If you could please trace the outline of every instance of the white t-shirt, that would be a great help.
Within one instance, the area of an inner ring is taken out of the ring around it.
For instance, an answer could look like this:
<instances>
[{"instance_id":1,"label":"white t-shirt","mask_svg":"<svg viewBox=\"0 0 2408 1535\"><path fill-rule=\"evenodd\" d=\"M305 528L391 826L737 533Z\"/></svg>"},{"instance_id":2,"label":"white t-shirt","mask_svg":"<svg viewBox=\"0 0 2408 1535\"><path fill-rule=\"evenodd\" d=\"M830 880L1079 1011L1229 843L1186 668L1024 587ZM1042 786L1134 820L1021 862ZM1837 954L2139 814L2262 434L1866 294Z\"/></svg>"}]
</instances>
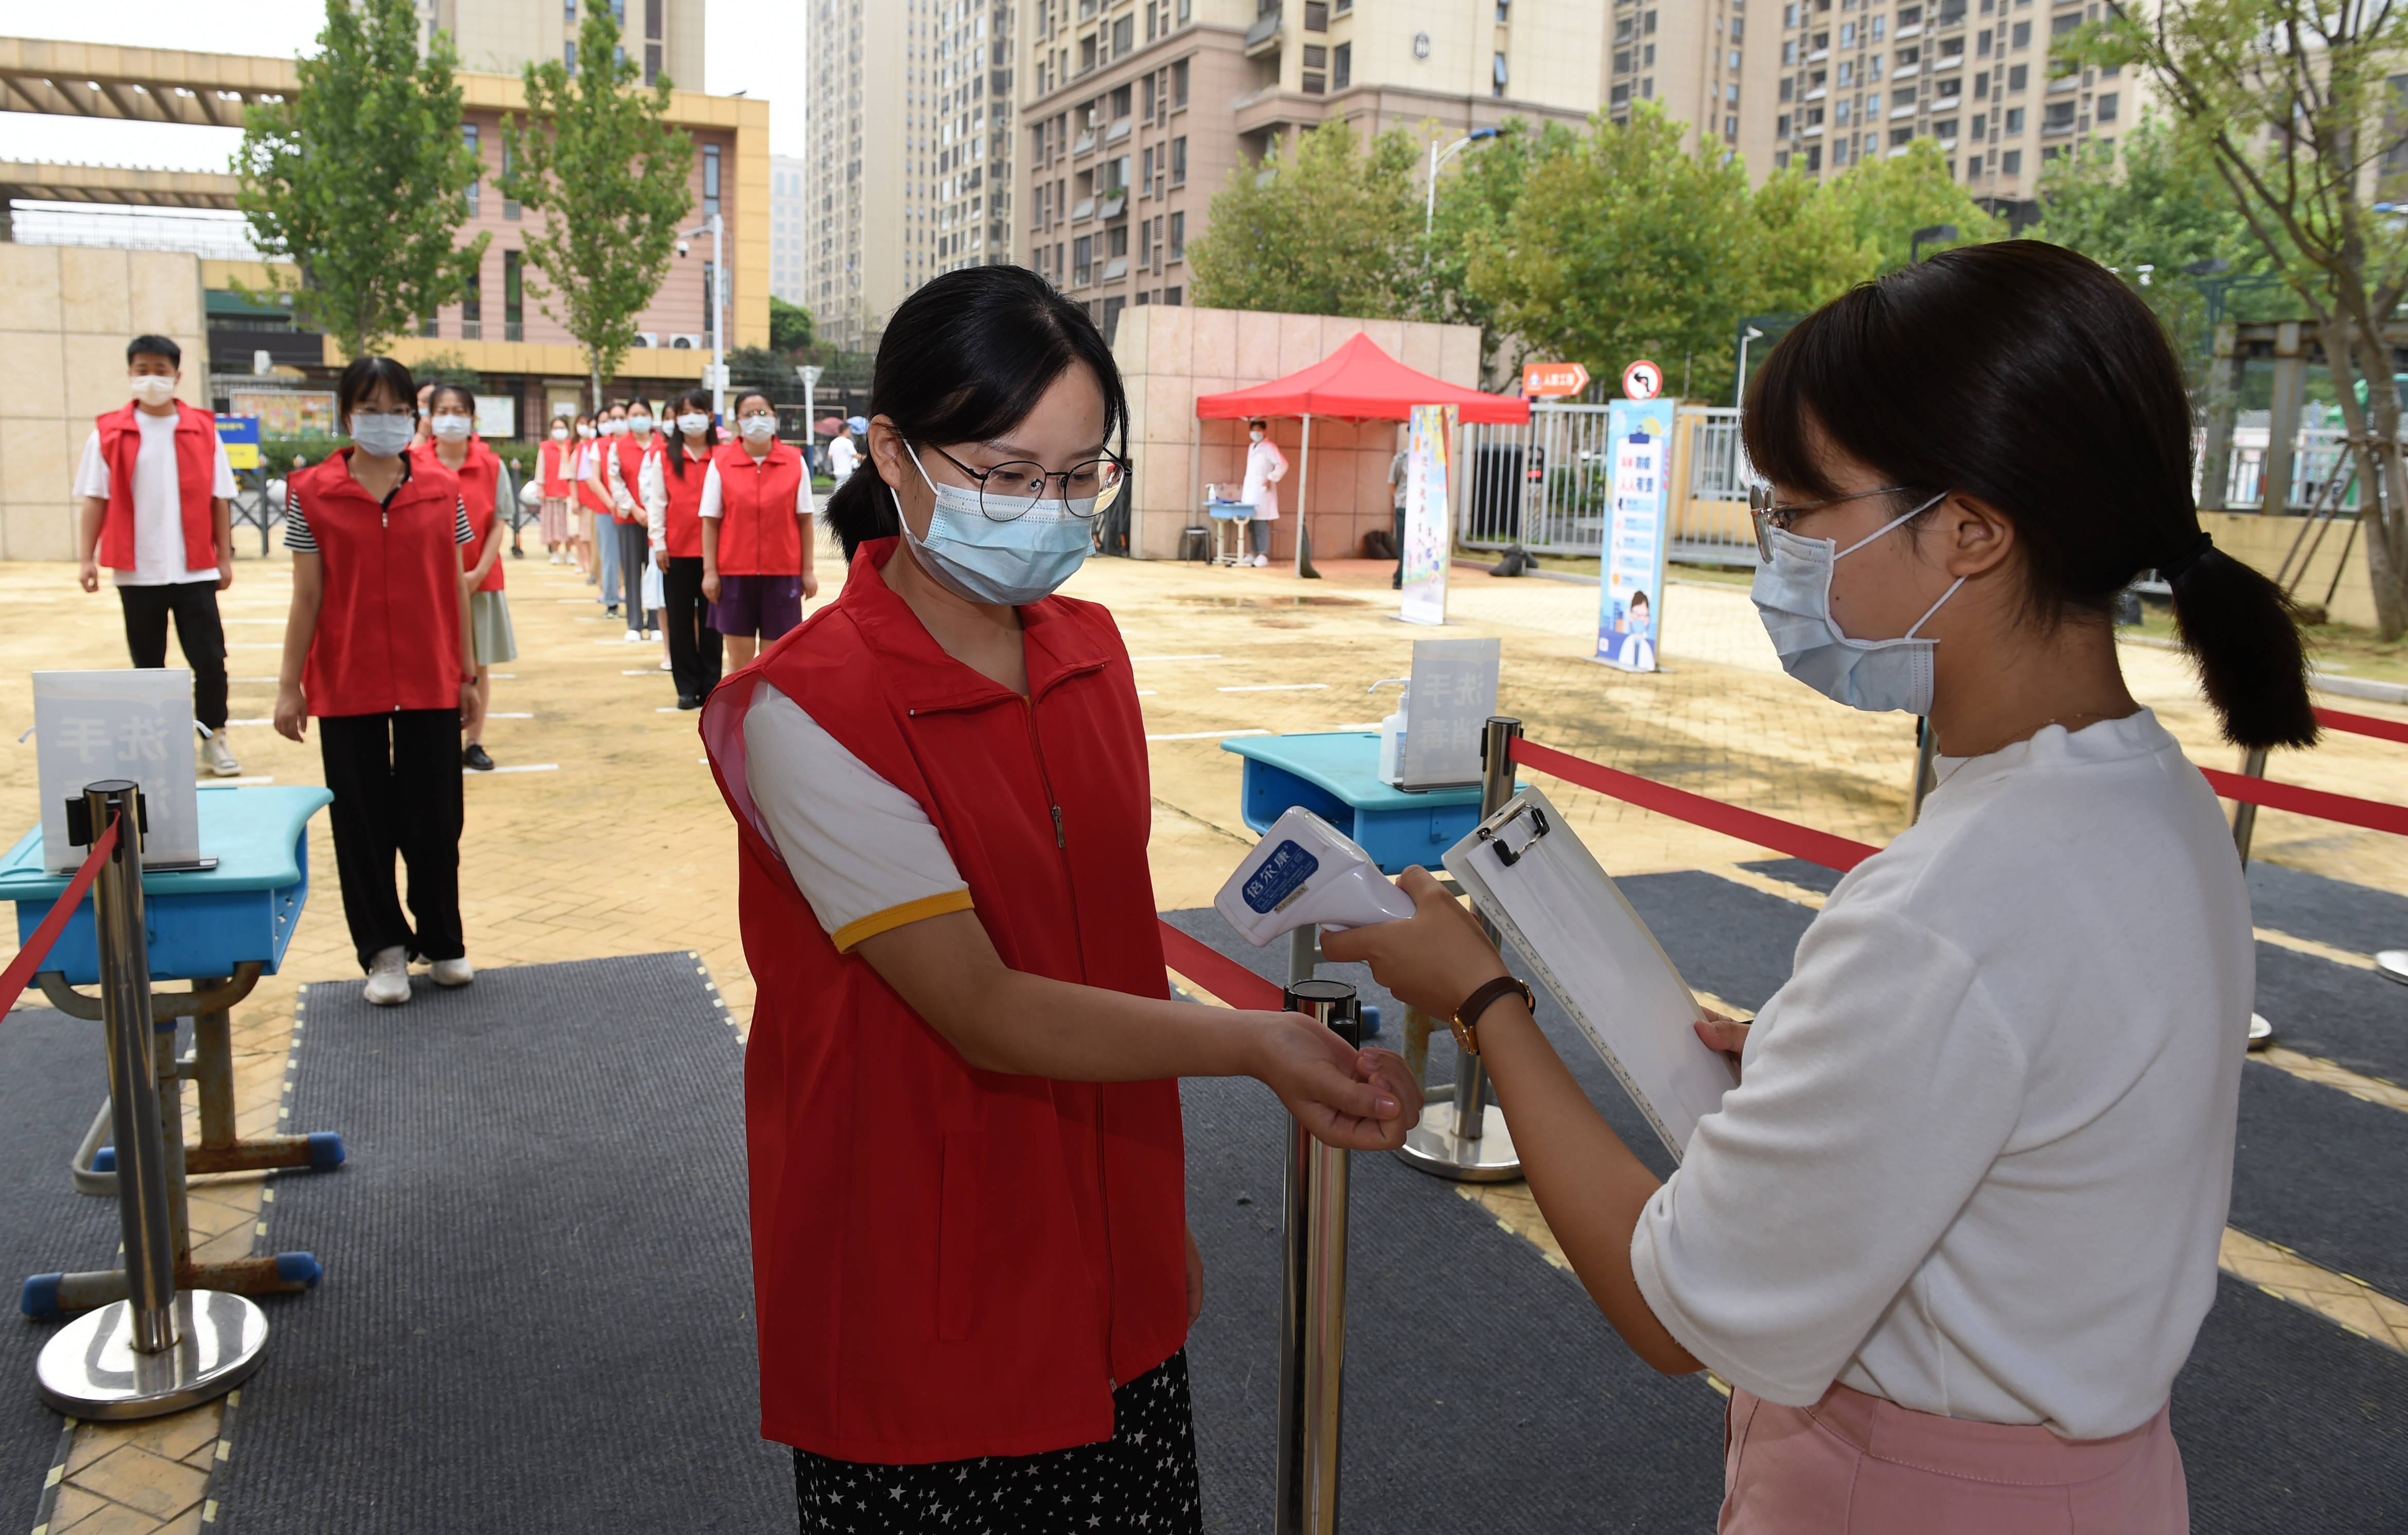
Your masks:
<instances>
[{"instance_id":1,"label":"white t-shirt","mask_svg":"<svg viewBox=\"0 0 2408 1535\"><path fill-rule=\"evenodd\" d=\"M853 473L859 460L859 452L849 437L839 436L829 442L826 452L832 478L840 484Z\"/></svg>"},{"instance_id":2,"label":"white t-shirt","mask_svg":"<svg viewBox=\"0 0 2408 1535\"><path fill-rule=\"evenodd\" d=\"M155 416L137 409L135 414L140 432L133 487L135 568L112 573L119 585L153 585L217 580L217 567L187 568L179 481L173 439L179 415ZM75 495L106 498L111 494L109 471L96 428L89 435L71 489ZM223 443L215 440L212 497L232 499L238 492Z\"/></svg>"},{"instance_id":3,"label":"white t-shirt","mask_svg":"<svg viewBox=\"0 0 2408 1535\"><path fill-rule=\"evenodd\" d=\"M870 937L932 915L972 909L971 897L939 833L919 803L854 757L793 700L764 681L758 681L743 724L743 776L757 825L773 842L812 911L841 953Z\"/></svg>"},{"instance_id":4,"label":"white t-shirt","mask_svg":"<svg viewBox=\"0 0 2408 1535\"><path fill-rule=\"evenodd\" d=\"M2109 1438L2143 1425L2163 1406L2213 1298L2231 1179L2239 1085L2254 990L2253 919L2229 833L2213 792L2150 712L2068 732L2057 725L1985 758L1943 759L1921 820L1842 881L1798 946L1793 977L1763 1009L1745 1045L1742 1083L1698 1126L1682 1167L1646 1206L1630 1248L1639 1288L1673 1337L1724 1379L1783 1405L1812 1405L1834 1380L1916 1411L2002 1424L2041 1424L2070 1439Z\"/></svg>"}]
</instances>

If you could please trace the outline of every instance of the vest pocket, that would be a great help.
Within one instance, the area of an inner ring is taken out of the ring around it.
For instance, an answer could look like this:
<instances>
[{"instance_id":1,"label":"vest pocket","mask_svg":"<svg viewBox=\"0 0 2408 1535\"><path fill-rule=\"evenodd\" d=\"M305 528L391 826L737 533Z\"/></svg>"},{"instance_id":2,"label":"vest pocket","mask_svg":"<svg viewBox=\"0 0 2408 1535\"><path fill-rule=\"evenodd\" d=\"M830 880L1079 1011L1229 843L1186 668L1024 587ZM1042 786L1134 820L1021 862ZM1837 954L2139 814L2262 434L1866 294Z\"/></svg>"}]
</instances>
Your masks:
<instances>
[{"instance_id":1,"label":"vest pocket","mask_svg":"<svg viewBox=\"0 0 2408 1535\"><path fill-rule=\"evenodd\" d=\"M947 1133L943 1139L937 1293L937 1331L940 1341L960 1341L970 1337L978 1286L978 1235L982 1215L982 1175L986 1155L985 1136L980 1132Z\"/></svg>"}]
</instances>

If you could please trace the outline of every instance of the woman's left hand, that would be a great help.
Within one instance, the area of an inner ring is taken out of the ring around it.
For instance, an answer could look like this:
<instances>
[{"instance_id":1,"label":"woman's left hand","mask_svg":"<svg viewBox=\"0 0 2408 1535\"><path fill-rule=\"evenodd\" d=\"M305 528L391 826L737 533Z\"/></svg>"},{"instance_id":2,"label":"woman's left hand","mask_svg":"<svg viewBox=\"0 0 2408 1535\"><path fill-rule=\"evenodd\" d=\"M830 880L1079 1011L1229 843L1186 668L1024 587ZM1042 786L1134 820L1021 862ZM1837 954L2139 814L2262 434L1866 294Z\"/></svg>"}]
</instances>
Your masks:
<instances>
[{"instance_id":1,"label":"woman's left hand","mask_svg":"<svg viewBox=\"0 0 2408 1535\"><path fill-rule=\"evenodd\" d=\"M1204 1291L1204 1267L1199 1249L1191 1228L1185 1228L1183 1232L1188 1301L1188 1321L1191 1327L1201 1313Z\"/></svg>"},{"instance_id":2,"label":"woman's left hand","mask_svg":"<svg viewBox=\"0 0 2408 1535\"><path fill-rule=\"evenodd\" d=\"M1437 1019L1450 1019L1470 994L1485 982L1509 973L1509 968L1473 916L1422 867L1410 868L1394 882L1417 908L1413 917L1322 935L1323 954L1334 962L1367 962L1380 983L1412 1008Z\"/></svg>"},{"instance_id":3,"label":"woman's left hand","mask_svg":"<svg viewBox=\"0 0 2408 1535\"><path fill-rule=\"evenodd\" d=\"M477 681L472 675L462 680L459 692L459 707L464 718L475 710L478 696Z\"/></svg>"}]
</instances>

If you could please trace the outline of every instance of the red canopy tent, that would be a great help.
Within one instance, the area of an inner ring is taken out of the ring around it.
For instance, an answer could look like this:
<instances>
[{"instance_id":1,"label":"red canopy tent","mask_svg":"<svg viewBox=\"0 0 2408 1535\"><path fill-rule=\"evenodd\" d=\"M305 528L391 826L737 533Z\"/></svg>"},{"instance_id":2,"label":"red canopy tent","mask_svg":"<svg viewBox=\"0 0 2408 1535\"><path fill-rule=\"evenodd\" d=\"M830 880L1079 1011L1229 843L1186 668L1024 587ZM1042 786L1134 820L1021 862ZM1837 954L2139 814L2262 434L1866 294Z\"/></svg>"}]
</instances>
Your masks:
<instances>
[{"instance_id":1,"label":"red canopy tent","mask_svg":"<svg viewBox=\"0 0 2408 1535\"><path fill-rule=\"evenodd\" d=\"M1456 406L1463 423L1523 423L1530 418L1526 398L1492 395L1454 385L1402 365L1383 351L1367 334L1357 332L1325 359L1281 380L1197 398L1197 420L1245 420L1281 416L1299 416L1304 423L1297 499L1297 533L1296 565L1297 576L1314 576L1311 564L1305 498L1309 479L1312 420L1317 415L1354 421L1408 419L1412 407L1430 404Z\"/></svg>"}]
</instances>

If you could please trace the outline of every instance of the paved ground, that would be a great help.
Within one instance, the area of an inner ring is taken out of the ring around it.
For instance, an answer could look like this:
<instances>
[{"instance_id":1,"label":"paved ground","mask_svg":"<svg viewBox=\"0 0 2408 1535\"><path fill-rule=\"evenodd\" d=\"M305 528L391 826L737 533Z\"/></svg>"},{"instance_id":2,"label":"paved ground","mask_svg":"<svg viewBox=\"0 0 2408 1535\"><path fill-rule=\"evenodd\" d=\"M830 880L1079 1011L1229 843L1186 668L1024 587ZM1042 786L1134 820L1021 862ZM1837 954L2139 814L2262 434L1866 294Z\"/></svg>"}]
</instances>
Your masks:
<instances>
[{"instance_id":1,"label":"paved ground","mask_svg":"<svg viewBox=\"0 0 2408 1535\"><path fill-rule=\"evenodd\" d=\"M499 681L487 744L505 770L469 777L462 883L470 954L480 968L682 948L696 951L742 1020L753 993L736 931L733 838L695 742L693 715L678 713L657 646L625 645L573 570L536 556L509 565L513 618L524 653ZM1631 677L1589 663L1596 588L1457 570L1449 634L1502 638L1502 705L1538 739L1632 771L1864 840L1883 841L1906 821L1913 743L1907 721L1834 706L1782 676L1741 588L1676 583L1662 605L1664 673ZM1300 584L1281 572L1098 560L1068 590L1111 605L1126 633L1153 743L1155 895L1163 910L1204 906L1252 839L1237 815L1238 759L1219 748L1225 733L1363 726L1395 707L1372 682L1407 674L1416 630L1395 621L1384 565L1325 561L1326 581ZM207 1467L220 1451L215 1407L142 1427L79 1428L48 1530L85 1534L205 1528ZM12 737L31 724L30 670L123 665L116 600L76 591L70 567L0 564L0 596L16 615L0 710ZM254 781L319 782L317 748L283 742L266 727L289 584L282 561L246 559L224 600L235 681L232 743ZM323 816L312 827L311 856L326 874L280 976L265 982L236 1017L247 1118L274 1121L298 983L352 975ZM1547 786L1612 873L1703 868L1811 907L1816 891L1741 865L1764 852L1552 782ZM2226 1244L2229 1269L2389 1346L2408 1348L2408 1305L2272 1243L2236 1230ZM2259 858L2408 896L2408 841L2267 811L2257 831ZM2313 753L2277 758L2276 777L2347 794L2401 799L2408 763L2400 746L2338 736ZM2134 688L2203 764L2232 762L2178 655L2129 647L2124 655ZM273 1212L259 1179L227 1178L195 1193L194 1219L224 1252L274 1249ZM2361 1101L2408 1111L2408 1091L2368 1073L2293 1052L2272 1066ZM1553 1241L1519 1184L1477 1193L1506 1227L1553 1253ZM31 741L0 758L0 795L29 824L36 792ZM2260 931L2263 941L2363 970L2364 954L2314 932ZM2408 711L2350 701L2351 710L2408 719Z\"/></svg>"}]
</instances>

